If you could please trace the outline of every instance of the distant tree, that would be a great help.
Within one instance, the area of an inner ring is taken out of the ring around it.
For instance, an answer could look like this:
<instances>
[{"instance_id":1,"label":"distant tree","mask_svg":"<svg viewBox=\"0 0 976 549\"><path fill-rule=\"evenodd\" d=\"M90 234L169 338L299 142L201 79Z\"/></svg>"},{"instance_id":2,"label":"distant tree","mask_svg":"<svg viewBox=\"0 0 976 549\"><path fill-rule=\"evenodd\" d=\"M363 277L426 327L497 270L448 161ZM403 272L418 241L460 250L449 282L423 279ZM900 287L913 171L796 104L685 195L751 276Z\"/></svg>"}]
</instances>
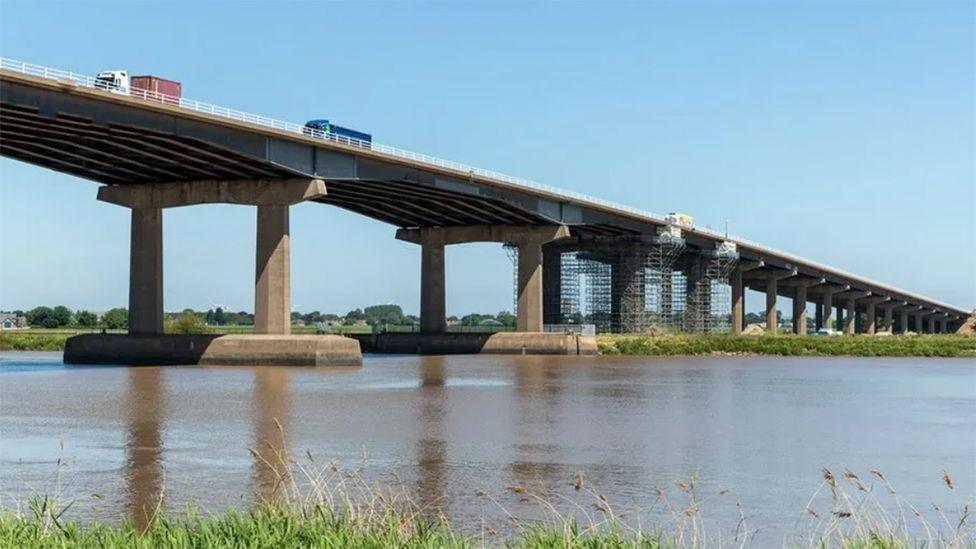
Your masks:
<instances>
[{"instance_id":1,"label":"distant tree","mask_svg":"<svg viewBox=\"0 0 976 549\"><path fill-rule=\"evenodd\" d=\"M515 326L517 319L515 315L510 312L506 311L501 311L496 315L495 320L506 326Z\"/></svg>"},{"instance_id":2,"label":"distant tree","mask_svg":"<svg viewBox=\"0 0 976 549\"><path fill-rule=\"evenodd\" d=\"M53 312L51 308L44 306L38 306L26 312L26 318L29 325L34 326L43 326L46 320Z\"/></svg>"},{"instance_id":3,"label":"distant tree","mask_svg":"<svg viewBox=\"0 0 976 549\"><path fill-rule=\"evenodd\" d=\"M448 316L447 319L450 322L456 322L460 319L456 316L452 315L453 316Z\"/></svg>"},{"instance_id":4,"label":"distant tree","mask_svg":"<svg viewBox=\"0 0 976 549\"><path fill-rule=\"evenodd\" d=\"M72 317L72 311L63 305L60 305L53 308L51 315L55 320L56 324L56 327L62 327L67 326L71 323Z\"/></svg>"},{"instance_id":5,"label":"distant tree","mask_svg":"<svg viewBox=\"0 0 976 549\"><path fill-rule=\"evenodd\" d=\"M313 311L302 316L302 320L304 321L306 325L314 325L314 324L322 321L322 314L318 311Z\"/></svg>"},{"instance_id":6,"label":"distant tree","mask_svg":"<svg viewBox=\"0 0 976 549\"><path fill-rule=\"evenodd\" d=\"M484 321L490 319L495 319L490 315L473 313L461 317L461 322L463 326L475 326L480 325Z\"/></svg>"},{"instance_id":7,"label":"distant tree","mask_svg":"<svg viewBox=\"0 0 976 549\"><path fill-rule=\"evenodd\" d=\"M401 323L403 319L403 313L400 305L387 304L389 305L375 305L367 307L362 311L365 319L369 324L374 326L378 325L391 324L396 325Z\"/></svg>"},{"instance_id":8,"label":"distant tree","mask_svg":"<svg viewBox=\"0 0 976 549\"><path fill-rule=\"evenodd\" d=\"M419 325L419 317L418 317L414 315L405 315L403 319L403 323L407 325Z\"/></svg>"},{"instance_id":9,"label":"distant tree","mask_svg":"<svg viewBox=\"0 0 976 549\"><path fill-rule=\"evenodd\" d=\"M358 308L348 312L344 317L344 320L348 322L349 321L355 322L361 320L365 320L365 316L362 310Z\"/></svg>"},{"instance_id":10,"label":"distant tree","mask_svg":"<svg viewBox=\"0 0 976 549\"><path fill-rule=\"evenodd\" d=\"M745 325L754 324L759 324L765 322L765 317L758 315L760 314L750 312L745 315Z\"/></svg>"},{"instance_id":11,"label":"distant tree","mask_svg":"<svg viewBox=\"0 0 976 549\"><path fill-rule=\"evenodd\" d=\"M338 315L331 313L327 313L329 314L323 314L321 318L322 321L336 321L341 319Z\"/></svg>"},{"instance_id":12,"label":"distant tree","mask_svg":"<svg viewBox=\"0 0 976 549\"><path fill-rule=\"evenodd\" d=\"M105 313L102 318L102 323L106 328L113 329L122 329L127 327L128 323L128 311L124 308L113 308Z\"/></svg>"},{"instance_id":13,"label":"distant tree","mask_svg":"<svg viewBox=\"0 0 976 549\"><path fill-rule=\"evenodd\" d=\"M221 307L217 307L213 313L213 320L215 324L221 326L225 325L227 320L226 315L224 311Z\"/></svg>"},{"instance_id":14,"label":"distant tree","mask_svg":"<svg viewBox=\"0 0 976 549\"><path fill-rule=\"evenodd\" d=\"M76 322L78 326L85 327L94 327L97 323L97 319L96 315L86 310L80 310L76 315Z\"/></svg>"},{"instance_id":15,"label":"distant tree","mask_svg":"<svg viewBox=\"0 0 976 549\"><path fill-rule=\"evenodd\" d=\"M202 318L192 311L184 311L173 321L166 323L164 328L166 333L181 334L198 334L207 333L208 329Z\"/></svg>"}]
</instances>

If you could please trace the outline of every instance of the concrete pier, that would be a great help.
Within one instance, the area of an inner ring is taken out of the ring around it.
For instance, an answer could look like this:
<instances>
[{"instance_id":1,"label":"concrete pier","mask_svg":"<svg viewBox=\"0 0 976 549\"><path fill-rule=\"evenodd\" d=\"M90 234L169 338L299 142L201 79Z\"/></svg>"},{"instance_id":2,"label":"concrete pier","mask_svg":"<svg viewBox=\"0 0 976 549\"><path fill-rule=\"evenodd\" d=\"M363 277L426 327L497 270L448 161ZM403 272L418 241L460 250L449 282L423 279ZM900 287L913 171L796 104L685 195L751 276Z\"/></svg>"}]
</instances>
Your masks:
<instances>
[{"instance_id":1,"label":"concrete pier","mask_svg":"<svg viewBox=\"0 0 976 549\"><path fill-rule=\"evenodd\" d=\"M542 250L542 242L534 239L518 244L517 306L516 317L516 327L518 332L543 332L543 318L542 303L543 299Z\"/></svg>"},{"instance_id":2,"label":"concrete pier","mask_svg":"<svg viewBox=\"0 0 976 549\"><path fill-rule=\"evenodd\" d=\"M276 179L271 180L207 180L101 186L98 190L99 200L130 208L132 214L131 231L129 307L129 334L112 336L93 334L70 338L65 351L65 361L90 363L159 364L321 364L332 357L344 364L361 360L361 356L349 351L348 340L289 338L291 323L289 206L304 201L326 196L325 182L317 179ZM189 336L163 335L162 209L210 203L257 206L255 289L255 329L256 333L283 336L276 339L264 339L260 336Z\"/></svg>"},{"instance_id":3,"label":"concrete pier","mask_svg":"<svg viewBox=\"0 0 976 549\"><path fill-rule=\"evenodd\" d=\"M731 329L733 334L741 334L744 328L745 316L745 298L744 273L763 267L764 263L760 261L750 261L740 260L733 269L730 275L731 295Z\"/></svg>"},{"instance_id":4,"label":"concrete pier","mask_svg":"<svg viewBox=\"0 0 976 549\"><path fill-rule=\"evenodd\" d=\"M543 324L562 324L562 255L560 250L544 246L543 251Z\"/></svg>"},{"instance_id":5,"label":"concrete pier","mask_svg":"<svg viewBox=\"0 0 976 549\"><path fill-rule=\"evenodd\" d=\"M71 364L175 365L324 366L359 366L363 363L359 344L355 339L334 335L171 335L84 334L68 338L64 353L64 362Z\"/></svg>"},{"instance_id":6,"label":"concrete pier","mask_svg":"<svg viewBox=\"0 0 976 549\"><path fill-rule=\"evenodd\" d=\"M129 303L129 332L135 334L163 334L163 235L162 208L133 207L131 211Z\"/></svg>"},{"instance_id":7,"label":"concrete pier","mask_svg":"<svg viewBox=\"0 0 976 549\"><path fill-rule=\"evenodd\" d=\"M807 286L801 285L796 287L793 299L793 332L797 335L805 335L807 327Z\"/></svg>"},{"instance_id":8,"label":"concrete pier","mask_svg":"<svg viewBox=\"0 0 976 549\"><path fill-rule=\"evenodd\" d=\"M640 332L644 326L643 317L645 310L646 288L646 275L644 253L639 248L629 251L623 251L616 256L611 266L611 324L613 333L633 333Z\"/></svg>"},{"instance_id":9,"label":"concrete pier","mask_svg":"<svg viewBox=\"0 0 976 549\"><path fill-rule=\"evenodd\" d=\"M445 249L444 244L433 239L429 239L421 243L421 255L420 328L422 333L429 334L439 334L446 332L446 291L445 268Z\"/></svg>"},{"instance_id":10,"label":"concrete pier","mask_svg":"<svg viewBox=\"0 0 976 549\"><path fill-rule=\"evenodd\" d=\"M469 226L429 227L414 229L399 229L396 233L397 239L422 245L427 244L443 246L454 244L478 242L497 242L513 244L518 248L517 330L521 332L543 332L543 244L570 236L568 227L560 225L473 225ZM437 322L431 317L439 314L432 311L441 310L444 294L443 277L438 277L436 273L443 270L443 256L441 255L441 268L436 268L437 254L431 247L431 256L421 262L432 261L427 272L431 278L422 280L422 309L425 301L431 312L428 321L432 327Z\"/></svg>"},{"instance_id":11,"label":"concrete pier","mask_svg":"<svg viewBox=\"0 0 976 549\"><path fill-rule=\"evenodd\" d=\"M514 354L537 355L594 355L598 354L595 336L587 336L575 334L552 333L500 332L495 334L483 333L444 333L440 334L400 333L366 334L354 336L360 343L364 352L383 354L413 354L430 355L453 354Z\"/></svg>"},{"instance_id":12,"label":"concrete pier","mask_svg":"<svg viewBox=\"0 0 976 549\"><path fill-rule=\"evenodd\" d=\"M255 333L262 334L290 334L291 328L289 207L284 205L258 205L257 210L257 240L254 319Z\"/></svg>"}]
</instances>

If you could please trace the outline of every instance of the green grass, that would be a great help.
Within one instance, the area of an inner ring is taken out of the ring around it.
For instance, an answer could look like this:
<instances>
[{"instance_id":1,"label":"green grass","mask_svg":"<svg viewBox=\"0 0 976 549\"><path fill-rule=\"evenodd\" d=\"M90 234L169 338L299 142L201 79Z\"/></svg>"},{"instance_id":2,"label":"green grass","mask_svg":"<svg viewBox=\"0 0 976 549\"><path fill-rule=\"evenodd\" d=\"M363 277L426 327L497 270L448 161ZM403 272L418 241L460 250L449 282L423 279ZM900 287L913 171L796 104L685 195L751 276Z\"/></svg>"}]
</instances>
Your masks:
<instances>
[{"instance_id":1,"label":"green grass","mask_svg":"<svg viewBox=\"0 0 976 549\"><path fill-rule=\"evenodd\" d=\"M0 350L29 351L63 351L66 339L76 333L33 333L33 329L32 331L8 332L0 332Z\"/></svg>"},{"instance_id":2,"label":"green grass","mask_svg":"<svg viewBox=\"0 0 976 549\"><path fill-rule=\"evenodd\" d=\"M598 346L601 353L615 355L658 356L736 354L751 355L803 356L928 357L976 357L976 337L948 335L891 336L885 337L861 336L735 336L727 334L717 335L669 335L655 336L633 335L598 335Z\"/></svg>"}]
</instances>

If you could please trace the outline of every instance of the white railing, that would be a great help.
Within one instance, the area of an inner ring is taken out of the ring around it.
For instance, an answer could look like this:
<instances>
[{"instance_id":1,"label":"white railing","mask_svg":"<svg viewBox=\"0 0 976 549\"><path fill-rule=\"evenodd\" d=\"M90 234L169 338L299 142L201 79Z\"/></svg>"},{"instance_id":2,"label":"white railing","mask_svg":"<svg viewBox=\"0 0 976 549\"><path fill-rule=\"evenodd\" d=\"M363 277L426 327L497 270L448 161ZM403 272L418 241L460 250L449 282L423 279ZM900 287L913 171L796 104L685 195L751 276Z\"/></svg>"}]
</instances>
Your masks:
<instances>
[{"instance_id":1,"label":"white railing","mask_svg":"<svg viewBox=\"0 0 976 549\"><path fill-rule=\"evenodd\" d=\"M94 89L174 106L200 113L335 142L458 172L463 175L473 175L539 191L578 203L610 209L620 213L626 213L657 224L666 224L664 216L636 208L521 178L395 147L349 137L267 117L181 97L175 97L148 90L111 88L93 77L89 76L0 57L0 69L7 71L53 80L69 85ZM817 270L847 278L878 287L944 308L955 309L953 306L877 282L870 279L740 238L727 235L712 230L695 228L691 231L722 241L728 241L777 256L787 261L797 263Z\"/></svg>"}]
</instances>

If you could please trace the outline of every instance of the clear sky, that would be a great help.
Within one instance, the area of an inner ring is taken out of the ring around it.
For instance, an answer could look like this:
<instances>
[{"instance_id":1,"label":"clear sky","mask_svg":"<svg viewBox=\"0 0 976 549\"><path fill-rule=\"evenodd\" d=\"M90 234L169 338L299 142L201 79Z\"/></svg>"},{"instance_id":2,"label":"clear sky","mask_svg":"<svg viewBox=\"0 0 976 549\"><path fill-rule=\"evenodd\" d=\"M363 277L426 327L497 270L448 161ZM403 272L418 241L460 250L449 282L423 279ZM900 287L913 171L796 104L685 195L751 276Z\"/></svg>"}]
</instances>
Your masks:
<instances>
[{"instance_id":1,"label":"clear sky","mask_svg":"<svg viewBox=\"0 0 976 549\"><path fill-rule=\"evenodd\" d=\"M374 140L532 179L657 212L682 211L719 230L729 219L731 233L965 307L976 306L976 3L921 2L549 4L87 3L0 2L0 55L89 74L112 68L182 80L185 96L297 122L324 117L374 134ZM0 158L0 309L47 304L101 310L127 304L128 210L95 201L97 184ZM368 304L395 302L416 313L419 299L419 247L393 240L395 228L333 207L306 203L292 210L293 304L297 310L340 312ZM208 308L214 302L236 310L253 308L255 210L249 207L214 205L165 211L165 309ZM448 313L511 309L512 267L499 245L481 244L448 248ZM748 310L760 309L759 296L749 295Z\"/></svg>"}]
</instances>

